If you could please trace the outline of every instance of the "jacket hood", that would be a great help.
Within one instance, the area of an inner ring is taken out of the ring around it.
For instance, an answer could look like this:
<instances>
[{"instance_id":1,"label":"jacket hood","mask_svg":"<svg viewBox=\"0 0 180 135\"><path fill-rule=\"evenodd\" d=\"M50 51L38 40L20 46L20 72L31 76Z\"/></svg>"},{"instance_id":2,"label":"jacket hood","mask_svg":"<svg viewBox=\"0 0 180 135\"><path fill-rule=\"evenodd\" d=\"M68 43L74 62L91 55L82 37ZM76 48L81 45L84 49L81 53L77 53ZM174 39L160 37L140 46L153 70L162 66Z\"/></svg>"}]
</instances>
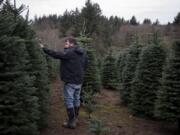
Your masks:
<instances>
[{"instance_id":1,"label":"jacket hood","mask_svg":"<svg viewBox=\"0 0 180 135\"><path fill-rule=\"evenodd\" d=\"M84 49L80 47L77 45L75 47L75 52L80 55L83 55L84 53Z\"/></svg>"}]
</instances>

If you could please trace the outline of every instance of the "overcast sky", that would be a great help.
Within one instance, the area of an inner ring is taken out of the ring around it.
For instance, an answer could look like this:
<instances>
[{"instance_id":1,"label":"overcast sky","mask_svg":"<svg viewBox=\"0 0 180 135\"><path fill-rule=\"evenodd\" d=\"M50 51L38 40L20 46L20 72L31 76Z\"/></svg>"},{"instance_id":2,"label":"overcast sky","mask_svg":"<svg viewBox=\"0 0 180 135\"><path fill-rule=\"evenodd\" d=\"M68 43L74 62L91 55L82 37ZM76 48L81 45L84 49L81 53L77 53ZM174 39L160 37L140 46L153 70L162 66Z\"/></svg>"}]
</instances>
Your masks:
<instances>
[{"instance_id":1,"label":"overcast sky","mask_svg":"<svg viewBox=\"0 0 180 135\"><path fill-rule=\"evenodd\" d=\"M145 18L149 18L153 21L154 21L158 18L160 22L160 23L164 24L168 22L172 22L177 14L180 10L180 0L90 0L94 3L98 3L99 4L102 11L102 14L107 16L116 15L120 17L124 17L125 19L129 19L134 15L135 15L138 21L142 22ZM71 10L75 9L77 6L80 10L85 4L85 0L17 0L18 5L20 4L24 4L28 6L29 6L30 12L30 18L32 19L35 15L40 16L44 15L53 14L62 15L66 9L70 11Z\"/></svg>"}]
</instances>

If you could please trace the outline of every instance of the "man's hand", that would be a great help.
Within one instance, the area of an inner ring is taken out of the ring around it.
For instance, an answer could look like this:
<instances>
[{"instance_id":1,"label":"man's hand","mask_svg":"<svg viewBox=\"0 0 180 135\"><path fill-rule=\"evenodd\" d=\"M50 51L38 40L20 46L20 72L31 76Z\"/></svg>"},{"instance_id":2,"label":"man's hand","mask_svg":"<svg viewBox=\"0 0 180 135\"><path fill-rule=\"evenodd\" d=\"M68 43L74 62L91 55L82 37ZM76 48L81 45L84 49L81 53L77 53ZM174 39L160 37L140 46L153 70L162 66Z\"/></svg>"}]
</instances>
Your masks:
<instances>
[{"instance_id":1,"label":"man's hand","mask_svg":"<svg viewBox=\"0 0 180 135\"><path fill-rule=\"evenodd\" d=\"M41 39L40 38L38 39L40 47L43 48L44 48L44 44L43 44Z\"/></svg>"},{"instance_id":2,"label":"man's hand","mask_svg":"<svg viewBox=\"0 0 180 135\"><path fill-rule=\"evenodd\" d=\"M44 48L44 45L41 43L39 43L40 47L43 48Z\"/></svg>"}]
</instances>

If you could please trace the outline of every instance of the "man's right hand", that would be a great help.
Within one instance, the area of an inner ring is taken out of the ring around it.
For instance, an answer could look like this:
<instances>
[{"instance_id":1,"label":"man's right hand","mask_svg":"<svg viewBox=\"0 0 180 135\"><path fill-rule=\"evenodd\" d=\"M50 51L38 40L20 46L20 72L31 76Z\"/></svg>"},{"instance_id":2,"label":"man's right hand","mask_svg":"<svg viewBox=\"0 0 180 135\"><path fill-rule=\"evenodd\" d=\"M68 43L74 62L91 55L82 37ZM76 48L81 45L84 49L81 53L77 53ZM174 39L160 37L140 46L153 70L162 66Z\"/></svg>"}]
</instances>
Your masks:
<instances>
[{"instance_id":1,"label":"man's right hand","mask_svg":"<svg viewBox=\"0 0 180 135\"><path fill-rule=\"evenodd\" d=\"M40 47L43 48L44 48L44 45L41 43L39 43Z\"/></svg>"},{"instance_id":2,"label":"man's right hand","mask_svg":"<svg viewBox=\"0 0 180 135\"><path fill-rule=\"evenodd\" d=\"M44 44L43 44L41 39L40 38L38 39L40 47L43 48L44 48Z\"/></svg>"}]
</instances>

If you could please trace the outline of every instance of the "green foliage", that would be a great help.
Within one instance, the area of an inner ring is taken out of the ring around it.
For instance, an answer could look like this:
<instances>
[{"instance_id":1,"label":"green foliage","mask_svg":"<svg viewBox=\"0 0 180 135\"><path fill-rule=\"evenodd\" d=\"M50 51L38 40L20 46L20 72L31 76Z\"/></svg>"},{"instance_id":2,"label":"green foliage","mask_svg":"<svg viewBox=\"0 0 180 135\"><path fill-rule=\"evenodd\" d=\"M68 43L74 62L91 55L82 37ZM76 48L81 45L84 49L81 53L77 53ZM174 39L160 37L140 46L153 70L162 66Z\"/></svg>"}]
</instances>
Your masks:
<instances>
[{"instance_id":1,"label":"green foliage","mask_svg":"<svg viewBox=\"0 0 180 135\"><path fill-rule=\"evenodd\" d=\"M58 69L59 65L58 67L58 61L54 59L49 56L45 55L46 61L47 61L48 71L48 75L50 79L53 79L57 77Z\"/></svg>"},{"instance_id":2,"label":"green foliage","mask_svg":"<svg viewBox=\"0 0 180 135\"><path fill-rule=\"evenodd\" d=\"M45 124L45 120L47 113L47 101L49 93L47 70L47 65L42 52L37 44L34 40L35 36L29 25L27 20L24 20L20 14L24 10L23 5L16 9L14 5L11 5L8 1L1 7L0 14L0 42L1 46L0 53L1 58L0 67L0 88L1 92L0 109L0 122L1 120L0 129L0 134L5 135L34 135L38 133L37 129L41 127Z\"/></svg>"},{"instance_id":3,"label":"green foliage","mask_svg":"<svg viewBox=\"0 0 180 135\"><path fill-rule=\"evenodd\" d=\"M87 103L83 103L85 104L83 105L85 109L85 111L88 113L89 117L90 120L91 116L91 115L95 108L95 105L91 102L85 102Z\"/></svg>"},{"instance_id":4,"label":"green foliage","mask_svg":"<svg viewBox=\"0 0 180 135\"><path fill-rule=\"evenodd\" d=\"M37 127L36 123L39 118L38 103L38 97L35 96L36 92L37 89L33 86L34 81L34 77L29 75L27 71L28 65L27 66L28 58L28 52L26 51L26 47L22 39L18 37L0 36L0 42L1 46L0 53L1 60L0 65L0 92L1 90L0 99L0 134L3 135L7 135L11 134L16 135L35 135L37 131ZM0 24L2 27L1 23Z\"/></svg>"},{"instance_id":5,"label":"green foliage","mask_svg":"<svg viewBox=\"0 0 180 135\"><path fill-rule=\"evenodd\" d=\"M94 110L95 110L94 97L94 92L92 90L92 86L88 86L84 88L86 89L82 91L82 96L83 102L82 103L85 110L88 114L89 116L89 120L91 117L91 115Z\"/></svg>"},{"instance_id":6,"label":"green foliage","mask_svg":"<svg viewBox=\"0 0 180 135\"><path fill-rule=\"evenodd\" d=\"M88 89L83 91L82 90L83 98L83 103L90 102L92 102L93 101L94 93L92 90L92 86L87 85L86 89ZM88 90L89 90L89 91L88 92Z\"/></svg>"},{"instance_id":7,"label":"green foliage","mask_svg":"<svg viewBox=\"0 0 180 135\"><path fill-rule=\"evenodd\" d=\"M172 121L180 119L180 79L180 41L175 41L177 42L174 42L172 50L165 66L162 81L162 86L160 90L158 92L158 98L156 102L155 117L156 115L159 119L160 118L167 120Z\"/></svg>"},{"instance_id":8,"label":"green foliage","mask_svg":"<svg viewBox=\"0 0 180 135\"><path fill-rule=\"evenodd\" d=\"M126 51L126 61L124 61L125 64L123 70L120 72L122 72L121 76L122 82L121 80L120 95L121 99L124 104L129 104L130 102L131 95L130 92L131 94L132 85L132 81L135 75L136 67L139 60L140 47L141 47L138 40L138 38L137 36L132 46L129 47Z\"/></svg>"},{"instance_id":9,"label":"green foliage","mask_svg":"<svg viewBox=\"0 0 180 135\"><path fill-rule=\"evenodd\" d=\"M122 72L125 66L126 59L127 53L127 49L125 49L122 51L121 52L119 55L117 62L117 69L118 83L117 87L120 93L120 98L122 101L121 97L122 99L121 95L122 91L121 93L122 87Z\"/></svg>"},{"instance_id":10,"label":"green foliage","mask_svg":"<svg viewBox=\"0 0 180 135\"><path fill-rule=\"evenodd\" d=\"M47 118L49 107L48 100L49 102L49 85L48 68L47 63L45 57L44 58L43 53L40 49L39 46L36 41L30 40L28 41L26 41L26 47L28 51L30 58L29 56L29 61L30 67L28 71L29 73L30 71L31 75L35 76L34 87L36 87L37 88L36 95L39 99L38 101L39 107L38 109L40 113L39 116L38 124L39 128L46 127L47 125Z\"/></svg>"},{"instance_id":11,"label":"green foliage","mask_svg":"<svg viewBox=\"0 0 180 135\"><path fill-rule=\"evenodd\" d=\"M105 88L116 89L117 89L118 79L117 72L116 59L113 57L112 52L111 50L108 55L105 59L104 61L103 72L103 80L102 78L103 85Z\"/></svg>"},{"instance_id":12,"label":"green foliage","mask_svg":"<svg viewBox=\"0 0 180 135\"><path fill-rule=\"evenodd\" d=\"M94 133L96 135L106 135L110 134L110 128L104 127L103 122L101 120L93 119L90 121L90 131Z\"/></svg>"},{"instance_id":13,"label":"green foliage","mask_svg":"<svg viewBox=\"0 0 180 135\"><path fill-rule=\"evenodd\" d=\"M164 50L160 44L161 43L155 44L156 43L158 42L156 40L153 45L149 45L143 48L141 53L139 62L137 66L135 78L133 80L132 84L131 97L132 95L131 103L130 107L132 112L139 115L153 116L154 104L154 103L156 99L156 94L160 86L160 81L162 74L162 70L165 57L165 53Z\"/></svg>"},{"instance_id":14,"label":"green foliage","mask_svg":"<svg viewBox=\"0 0 180 135\"><path fill-rule=\"evenodd\" d=\"M100 84L102 84L103 72L103 60L100 58L98 58L97 62L98 64L99 77L100 75L99 79L100 77Z\"/></svg>"},{"instance_id":15,"label":"green foliage","mask_svg":"<svg viewBox=\"0 0 180 135\"><path fill-rule=\"evenodd\" d=\"M90 39L85 37L86 36L82 36L78 38L78 40L81 44L82 47L85 48L86 52L87 52L88 60L88 64L85 72L83 85L82 87L82 91L92 91L94 93L98 92L100 89L101 82L100 81L100 72L98 68L96 53L92 46L89 43Z\"/></svg>"},{"instance_id":16,"label":"green foliage","mask_svg":"<svg viewBox=\"0 0 180 135\"><path fill-rule=\"evenodd\" d=\"M60 19L59 22L60 20L60 26L61 24L60 31L62 34L62 36L72 35L75 36L80 36L78 35L81 31L82 25L81 21L82 23L81 15L78 9L77 10L77 7L75 11L71 11L69 12L66 10L63 15ZM56 18L55 20L57 20ZM56 22L57 24L57 21Z\"/></svg>"},{"instance_id":17,"label":"green foliage","mask_svg":"<svg viewBox=\"0 0 180 135\"><path fill-rule=\"evenodd\" d=\"M14 20L14 15L11 11L10 13L4 6L0 13L0 45L1 43L0 50L1 61L0 64L0 92L1 90L0 99L0 134L5 135L9 134L18 135L35 135L37 132L37 127L36 123L39 118L38 103L38 99L35 95L37 89L33 85L35 78L34 76L31 76L27 70L30 66L28 62L29 57L24 40L16 34L14 33L18 25L18 22Z\"/></svg>"},{"instance_id":18,"label":"green foliage","mask_svg":"<svg viewBox=\"0 0 180 135\"><path fill-rule=\"evenodd\" d=\"M122 83L122 72L125 66L126 61L127 51L129 49L124 49L120 54L117 61L117 72L119 85L120 87Z\"/></svg>"}]
</instances>

